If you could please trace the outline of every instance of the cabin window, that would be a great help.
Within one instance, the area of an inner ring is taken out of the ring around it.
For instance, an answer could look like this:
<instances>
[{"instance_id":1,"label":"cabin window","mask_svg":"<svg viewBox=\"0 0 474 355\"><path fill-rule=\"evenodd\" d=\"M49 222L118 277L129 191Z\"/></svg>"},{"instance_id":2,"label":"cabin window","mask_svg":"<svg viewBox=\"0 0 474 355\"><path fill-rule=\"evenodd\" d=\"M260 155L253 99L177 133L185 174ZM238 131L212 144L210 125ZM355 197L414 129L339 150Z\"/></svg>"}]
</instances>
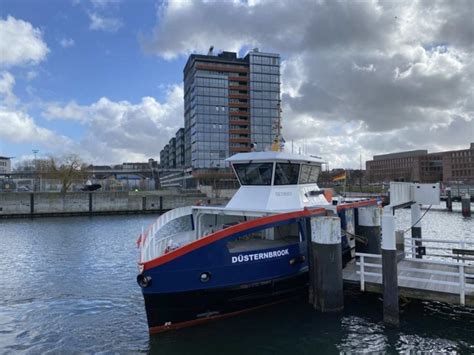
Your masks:
<instances>
[{"instance_id":1,"label":"cabin window","mask_svg":"<svg viewBox=\"0 0 474 355\"><path fill-rule=\"evenodd\" d=\"M302 164L301 169L301 171L299 179L299 183L302 184L316 183L317 181L320 170L320 166L306 164Z\"/></svg>"},{"instance_id":2,"label":"cabin window","mask_svg":"<svg viewBox=\"0 0 474 355\"><path fill-rule=\"evenodd\" d=\"M284 163L277 163L276 165L274 185L292 185L298 183L298 179L300 167L300 164Z\"/></svg>"},{"instance_id":3,"label":"cabin window","mask_svg":"<svg viewBox=\"0 0 474 355\"><path fill-rule=\"evenodd\" d=\"M273 168L273 163L250 163L246 164L233 164L234 168L242 185L271 185L272 174Z\"/></svg>"}]
</instances>

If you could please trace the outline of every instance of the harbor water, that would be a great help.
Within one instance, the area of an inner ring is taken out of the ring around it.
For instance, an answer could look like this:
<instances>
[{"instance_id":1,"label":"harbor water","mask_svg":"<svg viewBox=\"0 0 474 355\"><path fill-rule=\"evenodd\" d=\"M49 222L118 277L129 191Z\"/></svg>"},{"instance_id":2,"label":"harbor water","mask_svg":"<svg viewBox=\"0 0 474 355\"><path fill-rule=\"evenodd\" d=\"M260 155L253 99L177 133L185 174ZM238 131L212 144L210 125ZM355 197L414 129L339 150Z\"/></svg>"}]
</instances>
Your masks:
<instances>
[{"instance_id":1,"label":"harbor water","mask_svg":"<svg viewBox=\"0 0 474 355\"><path fill-rule=\"evenodd\" d=\"M136 261L138 256L135 241L143 225L147 226L156 216L84 217L0 220L0 353L57 353L90 352L181 354L199 353L204 354L290 354L367 352L372 351L389 353L429 351L474 354L474 309L431 302L412 301L402 302L400 329L385 327L382 320L382 304L378 295L354 293L345 295L345 311L340 315L321 315L303 300L278 305L232 318L172 332L149 336L142 296L135 280L137 273ZM422 220L423 235L430 238L457 239L462 236L474 241L474 218L466 219L459 214L431 209ZM397 229L407 229L410 225L410 210L399 210L397 214Z\"/></svg>"}]
</instances>

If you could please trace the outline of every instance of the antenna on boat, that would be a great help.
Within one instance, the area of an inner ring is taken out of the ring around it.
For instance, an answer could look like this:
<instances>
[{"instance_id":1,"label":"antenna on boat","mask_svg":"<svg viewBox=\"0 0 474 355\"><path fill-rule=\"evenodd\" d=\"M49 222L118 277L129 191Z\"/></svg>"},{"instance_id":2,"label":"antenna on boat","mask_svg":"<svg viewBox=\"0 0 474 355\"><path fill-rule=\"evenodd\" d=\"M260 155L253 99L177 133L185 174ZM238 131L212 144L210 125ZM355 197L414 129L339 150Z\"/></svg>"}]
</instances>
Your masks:
<instances>
[{"instance_id":1,"label":"antenna on boat","mask_svg":"<svg viewBox=\"0 0 474 355\"><path fill-rule=\"evenodd\" d=\"M281 111L282 113L281 104L281 100L279 100L278 103L278 115L277 120L274 125L274 128L276 128L276 135L271 147L272 152L273 151L277 151L278 152L283 150L285 141L281 134L282 125L281 124Z\"/></svg>"}]
</instances>

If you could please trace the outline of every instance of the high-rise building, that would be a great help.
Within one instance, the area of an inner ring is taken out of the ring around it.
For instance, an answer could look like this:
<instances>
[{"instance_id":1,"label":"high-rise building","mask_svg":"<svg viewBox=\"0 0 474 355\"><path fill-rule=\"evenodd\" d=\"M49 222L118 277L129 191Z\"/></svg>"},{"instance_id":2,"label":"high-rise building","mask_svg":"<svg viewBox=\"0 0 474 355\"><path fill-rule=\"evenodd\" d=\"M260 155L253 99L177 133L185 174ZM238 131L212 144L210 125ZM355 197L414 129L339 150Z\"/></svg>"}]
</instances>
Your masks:
<instances>
[{"instance_id":1,"label":"high-rise building","mask_svg":"<svg viewBox=\"0 0 474 355\"><path fill-rule=\"evenodd\" d=\"M236 153L250 151L251 144L255 144L257 150L268 150L276 136L280 112L280 58L278 54L264 53L254 49L241 59L234 52L224 52L213 56L212 49L208 55L191 54L184 68L184 100L185 110L184 145L185 167L192 167L192 170L221 168L228 167L224 159Z\"/></svg>"},{"instance_id":2,"label":"high-rise building","mask_svg":"<svg viewBox=\"0 0 474 355\"><path fill-rule=\"evenodd\" d=\"M184 152L185 148L184 143L184 128L180 128L176 133L175 137L176 139L176 168L184 168Z\"/></svg>"}]
</instances>

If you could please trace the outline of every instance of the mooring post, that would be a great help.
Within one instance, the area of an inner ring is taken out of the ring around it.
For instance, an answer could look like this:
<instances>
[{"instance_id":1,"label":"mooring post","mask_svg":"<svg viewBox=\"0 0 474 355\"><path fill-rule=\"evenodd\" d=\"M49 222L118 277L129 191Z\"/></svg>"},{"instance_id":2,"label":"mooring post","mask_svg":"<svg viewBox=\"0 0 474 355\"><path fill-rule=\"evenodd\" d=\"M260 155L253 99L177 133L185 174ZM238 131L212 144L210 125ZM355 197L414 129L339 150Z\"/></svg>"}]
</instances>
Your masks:
<instances>
[{"instance_id":1,"label":"mooring post","mask_svg":"<svg viewBox=\"0 0 474 355\"><path fill-rule=\"evenodd\" d=\"M367 245L361 242L356 240L356 252L360 252L372 254L381 254L381 241L380 237L381 233L381 209L375 205L370 207L359 207L357 214L357 221L355 229L355 234L367 238Z\"/></svg>"},{"instance_id":2,"label":"mooring post","mask_svg":"<svg viewBox=\"0 0 474 355\"><path fill-rule=\"evenodd\" d=\"M465 193L462 197L461 201L462 205L462 216L465 217L471 217L471 205L470 201L471 197L470 197L469 193Z\"/></svg>"},{"instance_id":3,"label":"mooring post","mask_svg":"<svg viewBox=\"0 0 474 355\"><path fill-rule=\"evenodd\" d=\"M341 233L340 218L331 216L311 217L311 237L312 259L310 263L310 277L313 296L313 307L322 312L338 312L344 309L342 268Z\"/></svg>"},{"instance_id":4,"label":"mooring post","mask_svg":"<svg viewBox=\"0 0 474 355\"><path fill-rule=\"evenodd\" d=\"M382 219L382 266L383 288L383 315L384 323L395 326L399 326L399 307L398 284L397 257L395 231L395 219L393 215L391 207L385 207Z\"/></svg>"},{"instance_id":5,"label":"mooring post","mask_svg":"<svg viewBox=\"0 0 474 355\"><path fill-rule=\"evenodd\" d=\"M416 258L420 258L421 259L423 254L422 249L422 244L421 240L422 236L421 221L421 209L419 204L415 203L411 205L411 221L412 225L411 230L411 237L415 239L415 238L420 240L415 241L416 250L415 251Z\"/></svg>"},{"instance_id":6,"label":"mooring post","mask_svg":"<svg viewBox=\"0 0 474 355\"><path fill-rule=\"evenodd\" d=\"M402 230L398 230L395 232L396 242L396 246L397 254L402 256L401 257L403 258L405 253L404 234L404 231Z\"/></svg>"},{"instance_id":7,"label":"mooring post","mask_svg":"<svg viewBox=\"0 0 474 355\"><path fill-rule=\"evenodd\" d=\"M452 212L452 201L451 188L449 187L447 187L446 190L447 197L446 202L446 207L449 212Z\"/></svg>"}]
</instances>

